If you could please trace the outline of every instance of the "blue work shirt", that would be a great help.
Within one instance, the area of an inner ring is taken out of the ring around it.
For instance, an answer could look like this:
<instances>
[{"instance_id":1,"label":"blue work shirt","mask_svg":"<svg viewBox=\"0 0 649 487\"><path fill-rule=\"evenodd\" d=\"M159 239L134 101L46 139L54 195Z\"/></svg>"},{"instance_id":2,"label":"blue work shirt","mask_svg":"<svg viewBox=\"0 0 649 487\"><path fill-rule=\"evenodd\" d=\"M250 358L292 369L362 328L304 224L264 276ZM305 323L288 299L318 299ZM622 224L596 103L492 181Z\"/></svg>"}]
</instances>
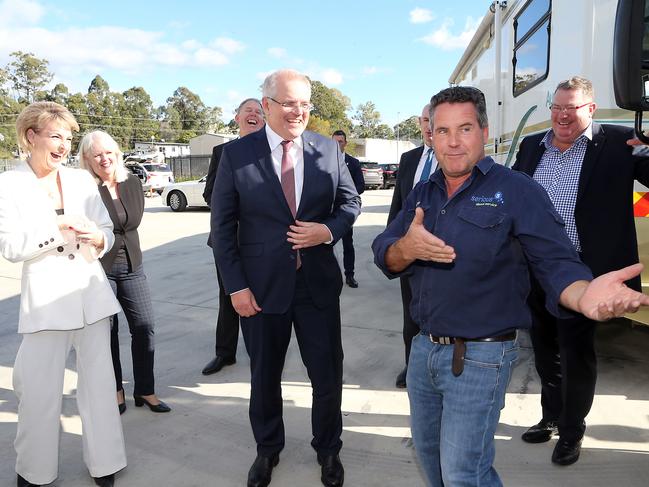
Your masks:
<instances>
[{"instance_id":1,"label":"blue work shirt","mask_svg":"<svg viewBox=\"0 0 649 487\"><path fill-rule=\"evenodd\" d=\"M372 245L376 265L390 278L409 276L412 292L411 315L422 331L438 336L477 338L501 335L516 329L531 327L530 313L526 301L530 288L527 261L547 294L546 307L556 316L568 313L560 309L559 298L562 291L576 280L592 280L592 273L581 261L566 233L564 224L543 188L530 177L497 164L488 156L479 161L469 177L449 200L444 175L439 169L426 181L418 184L410 193L403 209ZM456 259L450 264L416 261L400 273L390 273L385 264L385 253L390 246L405 235L414 217L416 206L425 211L424 225L427 230L455 249Z\"/></svg>"}]
</instances>

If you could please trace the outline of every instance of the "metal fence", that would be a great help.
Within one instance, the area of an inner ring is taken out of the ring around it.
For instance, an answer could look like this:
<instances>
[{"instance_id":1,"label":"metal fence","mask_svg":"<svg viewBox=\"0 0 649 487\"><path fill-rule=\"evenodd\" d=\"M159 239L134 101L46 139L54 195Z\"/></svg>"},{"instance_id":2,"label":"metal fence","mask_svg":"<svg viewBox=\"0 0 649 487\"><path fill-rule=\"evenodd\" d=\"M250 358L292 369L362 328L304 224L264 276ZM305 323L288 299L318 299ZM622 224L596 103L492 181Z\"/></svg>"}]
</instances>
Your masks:
<instances>
[{"instance_id":1,"label":"metal fence","mask_svg":"<svg viewBox=\"0 0 649 487\"><path fill-rule=\"evenodd\" d=\"M210 155L190 156L170 157L166 157L166 163L171 169L176 180L180 179L199 179L207 174L210 161Z\"/></svg>"},{"instance_id":2,"label":"metal fence","mask_svg":"<svg viewBox=\"0 0 649 487\"><path fill-rule=\"evenodd\" d=\"M16 159L0 159L0 172L2 172L13 169L16 166L20 163L20 160Z\"/></svg>"}]
</instances>

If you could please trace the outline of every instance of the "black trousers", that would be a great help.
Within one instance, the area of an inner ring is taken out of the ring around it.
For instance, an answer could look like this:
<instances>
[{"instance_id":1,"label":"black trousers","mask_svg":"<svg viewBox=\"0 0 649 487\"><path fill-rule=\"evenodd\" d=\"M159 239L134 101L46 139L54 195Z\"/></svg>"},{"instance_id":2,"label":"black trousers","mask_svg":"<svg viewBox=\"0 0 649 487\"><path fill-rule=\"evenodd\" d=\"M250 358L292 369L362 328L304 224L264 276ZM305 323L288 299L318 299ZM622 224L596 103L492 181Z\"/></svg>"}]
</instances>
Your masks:
<instances>
[{"instance_id":1,"label":"black trousers","mask_svg":"<svg viewBox=\"0 0 649 487\"><path fill-rule=\"evenodd\" d=\"M541 379L542 390L541 399L544 420L557 420L561 439L577 440L584 436L585 429L585 419L591 408L594 398L597 375L597 362L594 343L596 323L579 314L567 319L557 319L546 310L544 304L545 296L536 286L528 301L532 310L533 324L531 335L534 352L536 369Z\"/></svg>"},{"instance_id":2,"label":"black trousers","mask_svg":"<svg viewBox=\"0 0 649 487\"><path fill-rule=\"evenodd\" d=\"M129 270L129 264L127 260L116 259L110 271L107 276L126 317L131 335L131 350L133 366L134 388L134 395L153 395L155 390L154 377L154 318L149 287L142 266ZM111 326L111 351L117 391L123 390L118 331L118 315L113 315Z\"/></svg>"},{"instance_id":3,"label":"black trousers","mask_svg":"<svg viewBox=\"0 0 649 487\"><path fill-rule=\"evenodd\" d=\"M402 300L403 318L403 337L405 348L405 363L408 364L410 353L412 340L420 331L419 327L412 319L409 308L412 298L412 294L408 278L400 278L400 283Z\"/></svg>"},{"instance_id":4,"label":"black trousers","mask_svg":"<svg viewBox=\"0 0 649 487\"><path fill-rule=\"evenodd\" d=\"M354 276L355 258L355 252L353 242L353 228L350 228L349 232L345 234L342 238L343 252L343 261L344 273L346 277Z\"/></svg>"},{"instance_id":5,"label":"black trousers","mask_svg":"<svg viewBox=\"0 0 649 487\"><path fill-rule=\"evenodd\" d=\"M337 454L342 446L341 436L342 430L341 404L342 390L342 370L343 356L341 334L340 309L338 301L323 309L316 308L309 294L302 272L298 270L295 293L292 305L285 314L270 314L260 313L248 318L241 318L241 325L244 339L251 362L251 393L249 415L259 454L269 456L282 450L286 441L282 415L283 401L281 391L281 381L286 352L294 326L300 353L313 388L312 413L312 446L319 453L325 455Z\"/></svg>"},{"instance_id":6,"label":"black trousers","mask_svg":"<svg viewBox=\"0 0 649 487\"><path fill-rule=\"evenodd\" d=\"M234 358L236 355L239 331L239 317L234 308L230 296L226 294L223 283L218 267L216 267L216 271L219 288L219 309L216 326L215 349L215 355L219 355L228 358Z\"/></svg>"}]
</instances>

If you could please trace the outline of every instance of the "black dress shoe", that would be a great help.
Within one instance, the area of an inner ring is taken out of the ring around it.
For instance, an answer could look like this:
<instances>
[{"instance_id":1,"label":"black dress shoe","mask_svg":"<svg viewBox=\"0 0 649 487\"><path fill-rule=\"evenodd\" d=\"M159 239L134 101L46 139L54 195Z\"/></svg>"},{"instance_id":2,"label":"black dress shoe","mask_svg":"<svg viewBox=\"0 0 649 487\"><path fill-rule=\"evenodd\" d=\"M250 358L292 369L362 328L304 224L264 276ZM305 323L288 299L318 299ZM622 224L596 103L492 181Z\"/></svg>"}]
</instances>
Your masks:
<instances>
[{"instance_id":1,"label":"black dress shoe","mask_svg":"<svg viewBox=\"0 0 649 487\"><path fill-rule=\"evenodd\" d=\"M272 470L279 463L279 452L269 457L258 454L250 469L248 474L247 487L265 487L269 485L271 481Z\"/></svg>"},{"instance_id":2,"label":"black dress shoe","mask_svg":"<svg viewBox=\"0 0 649 487\"><path fill-rule=\"evenodd\" d=\"M221 370L224 366L231 365L236 363L236 357L227 357L216 355L214 359L213 359L203 368L202 373L204 375L209 375L217 372Z\"/></svg>"},{"instance_id":3,"label":"black dress shoe","mask_svg":"<svg viewBox=\"0 0 649 487\"><path fill-rule=\"evenodd\" d=\"M167 404L162 401L155 405L147 401L144 397L135 395L134 396L135 407L141 407L145 405L153 412L159 413L163 413L170 412L171 408Z\"/></svg>"},{"instance_id":4,"label":"black dress shoe","mask_svg":"<svg viewBox=\"0 0 649 487\"><path fill-rule=\"evenodd\" d=\"M34 484L29 482L17 473L17 487L37 487L41 484Z\"/></svg>"},{"instance_id":5,"label":"black dress shoe","mask_svg":"<svg viewBox=\"0 0 649 487\"><path fill-rule=\"evenodd\" d=\"M349 287L354 288L358 288L358 283L353 276L346 276L346 283Z\"/></svg>"},{"instance_id":6,"label":"black dress shoe","mask_svg":"<svg viewBox=\"0 0 649 487\"><path fill-rule=\"evenodd\" d=\"M560 439L555 446L552 456L552 462L558 465L565 466L575 463L579 458L582 441L582 439L574 440Z\"/></svg>"},{"instance_id":7,"label":"black dress shoe","mask_svg":"<svg viewBox=\"0 0 649 487\"><path fill-rule=\"evenodd\" d=\"M407 371L407 367L406 367L397 375L395 384L397 388L401 388L402 389L407 387L406 381Z\"/></svg>"},{"instance_id":8,"label":"black dress shoe","mask_svg":"<svg viewBox=\"0 0 649 487\"><path fill-rule=\"evenodd\" d=\"M522 440L528 443L541 443L549 441L554 434L555 436L558 432L557 421L546 420L542 419L539 423L531 427L521 436Z\"/></svg>"},{"instance_id":9,"label":"black dress shoe","mask_svg":"<svg viewBox=\"0 0 649 487\"><path fill-rule=\"evenodd\" d=\"M114 485L114 474L111 474L106 476L100 477L93 477L95 484L101 487L113 487Z\"/></svg>"},{"instance_id":10,"label":"black dress shoe","mask_svg":"<svg viewBox=\"0 0 649 487\"><path fill-rule=\"evenodd\" d=\"M328 487L341 487L344 482L344 469L338 454L334 455L322 455L318 454L317 459L322 468L321 480L323 484Z\"/></svg>"},{"instance_id":11,"label":"black dress shoe","mask_svg":"<svg viewBox=\"0 0 649 487\"><path fill-rule=\"evenodd\" d=\"M118 408L120 415L124 414L127 408L125 402L123 403L118 403Z\"/></svg>"}]
</instances>

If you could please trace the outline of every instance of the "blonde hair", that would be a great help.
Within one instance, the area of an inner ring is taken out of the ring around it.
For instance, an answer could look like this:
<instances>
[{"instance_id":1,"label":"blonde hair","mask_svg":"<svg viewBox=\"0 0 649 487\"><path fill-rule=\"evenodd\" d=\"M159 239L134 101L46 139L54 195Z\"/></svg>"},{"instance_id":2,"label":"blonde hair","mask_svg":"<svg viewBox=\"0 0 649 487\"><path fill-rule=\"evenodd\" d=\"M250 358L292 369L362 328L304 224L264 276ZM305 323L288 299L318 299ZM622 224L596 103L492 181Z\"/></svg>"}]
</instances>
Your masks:
<instances>
[{"instance_id":1,"label":"blonde hair","mask_svg":"<svg viewBox=\"0 0 649 487\"><path fill-rule=\"evenodd\" d=\"M71 112L66 107L54 102L41 101L33 103L23 109L16 119L16 130L19 147L24 151L29 152L32 146L28 139L27 134L30 129L36 132L42 129L50 122L55 121L66 125L72 131L79 131L79 126Z\"/></svg>"},{"instance_id":2,"label":"blonde hair","mask_svg":"<svg viewBox=\"0 0 649 487\"><path fill-rule=\"evenodd\" d=\"M95 130L84 135L79 145L78 152L80 167L87 170L100 185L104 181L94 172L91 162L92 156L93 142L97 139L102 139L106 147L111 149L114 153L116 157L115 178L117 182L122 182L126 180L129 174L128 170L123 163L123 154L117 143L110 134L100 130Z\"/></svg>"}]
</instances>

